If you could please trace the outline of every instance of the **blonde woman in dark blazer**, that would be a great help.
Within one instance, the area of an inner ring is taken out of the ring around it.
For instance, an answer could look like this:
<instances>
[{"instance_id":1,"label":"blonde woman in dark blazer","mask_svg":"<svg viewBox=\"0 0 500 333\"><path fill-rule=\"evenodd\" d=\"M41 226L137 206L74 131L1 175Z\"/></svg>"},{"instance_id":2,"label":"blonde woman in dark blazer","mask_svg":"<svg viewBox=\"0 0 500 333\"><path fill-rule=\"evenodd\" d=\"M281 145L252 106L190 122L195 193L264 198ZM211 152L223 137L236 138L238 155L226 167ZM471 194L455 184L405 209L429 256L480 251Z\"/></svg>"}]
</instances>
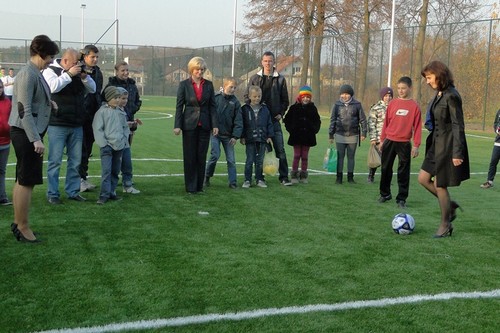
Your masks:
<instances>
[{"instance_id":1,"label":"blonde woman in dark blazer","mask_svg":"<svg viewBox=\"0 0 500 333\"><path fill-rule=\"evenodd\" d=\"M42 140L48 126L51 109L58 107L51 99L50 90L41 73L53 60L55 56L59 51L58 45L44 35L38 35L32 41L30 47L30 60L18 73L14 86L14 94L9 124L11 128L11 139L17 157L16 172L16 181L13 191L14 221L11 225L11 230L18 241L33 242L39 242L29 225L29 210L34 186L43 183L42 171L43 157L45 147Z\"/></svg>"},{"instance_id":2,"label":"blonde woman in dark blazer","mask_svg":"<svg viewBox=\"0 0 500 333\"><path fill-rule=\"evenodd\" d=\"M214 88L212 82L203 78L203 74L207 67L204 59L200 57L193 57L188 64L188 71L191 77L181 82L178 89L177 98L174 130L174 134L178 135L182 133L183 145L184 175L186 191L190 194L195 194L203 191L203 187L205 172L206 160L210 139L210 133L217 137L218 133L218 127L214 92Z\"/></svg>"}]
</instances>

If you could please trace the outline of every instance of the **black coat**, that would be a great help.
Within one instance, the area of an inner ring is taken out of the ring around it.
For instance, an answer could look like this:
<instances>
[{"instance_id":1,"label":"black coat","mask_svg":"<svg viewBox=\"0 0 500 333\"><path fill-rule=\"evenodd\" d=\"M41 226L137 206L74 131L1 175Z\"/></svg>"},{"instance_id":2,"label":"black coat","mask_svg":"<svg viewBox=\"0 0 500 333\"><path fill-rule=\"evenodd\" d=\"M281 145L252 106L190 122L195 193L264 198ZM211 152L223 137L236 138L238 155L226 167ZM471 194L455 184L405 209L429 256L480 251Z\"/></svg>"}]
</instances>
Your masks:
<instances>
[{"instance_id":1,"label":"black coat","mask_svg":"<svg viewBox=\"0 0 500 333\"><path fill-rule=\"evenodd\" d=\"M285 129L290 133L288 141L288 144L292 146L299 145L309 146L311 147L317 145L316 135L319 131L321 126L321 122L319 114L315 105L311 103L304 105L300 103L294 103L289 109L284 118Z\"/></svg>"},{"instance_id":2,"label":"black coat","mask_svg":"<svg viewBox=\"0 0 500 333\"><path fill-rule=\"evenodd\" d=\"M461 182L470 178L469 160L467 143L465 137L464 122L461 97L458 92L454 87L448 87L442 94L438 94L431 102L429 109L431 111L433 122L433 130L431 134L431 149L434 153L437 187L459 186ZM459 166L454 166L452 162L452 158L459 159L463 159L463 163Z\"/></svg>"},{"instance_id":3,"label":"black coat","mask_svg":"<svg viewBox=\"0 0 500 333\"><path fill-rule=\"evenodd\" d=\"M192 79L190 78L180 82L177 93L175 121L174 128L179 128L184 131L189 130L194 130L200 122L202 127L205 130L212 130L212 128L218 128L218 123L215 100L214 89L212 82L206 79L203 84L202 97L200 102L198 102L196 96L192 83Z\"/></svg>"}]
</instances>

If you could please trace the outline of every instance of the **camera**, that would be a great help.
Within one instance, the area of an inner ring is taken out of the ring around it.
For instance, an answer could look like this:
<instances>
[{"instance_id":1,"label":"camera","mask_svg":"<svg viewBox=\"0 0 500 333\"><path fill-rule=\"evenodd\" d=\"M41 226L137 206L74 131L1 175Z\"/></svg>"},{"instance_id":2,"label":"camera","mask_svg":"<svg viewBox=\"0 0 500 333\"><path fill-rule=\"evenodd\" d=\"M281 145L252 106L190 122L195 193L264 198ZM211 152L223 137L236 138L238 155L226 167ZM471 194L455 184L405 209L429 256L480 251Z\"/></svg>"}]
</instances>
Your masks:
<instances>
[{"instance_id":1,"label":"camera","mask_svg":"<svg viewBox=\"0 0 500 333\"><path fill-rule=\"evenodd\" d=\"M79 60L79 64L81 68L81 72L86 74L89 75L93 74L94 70L94 68L86 65L84 59L85 54L81 53L80 59Z\"/></svg>"},{"instance_id":2,"label":"camera","mask_svg":"<svg viewBox=\"0 0 500 333\"><path fill-rule=\"evenodd\" d=\"M86 46L80 50L80 54L79 63L81 67L81 72L86 74L89 75L93 74L94 70L94 67L88 66L85 63L85 56L89 54L91 51L96 52L98 52L96 47L92 45L88 45Z\"/></svg>"}]
</instances>

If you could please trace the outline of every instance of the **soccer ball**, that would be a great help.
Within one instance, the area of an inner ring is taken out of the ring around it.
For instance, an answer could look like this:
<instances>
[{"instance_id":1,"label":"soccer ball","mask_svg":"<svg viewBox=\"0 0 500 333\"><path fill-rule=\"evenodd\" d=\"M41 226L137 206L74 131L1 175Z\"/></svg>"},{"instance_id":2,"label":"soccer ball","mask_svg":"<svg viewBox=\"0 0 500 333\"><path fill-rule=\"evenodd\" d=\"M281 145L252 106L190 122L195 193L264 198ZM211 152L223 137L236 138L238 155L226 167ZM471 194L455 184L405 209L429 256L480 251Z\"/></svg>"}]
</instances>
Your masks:
<instances>
[{"instance_id":1,"label":"soccer ball","mask_svg":"<svg viewBox=\"0 0 500 333\"><path fill-rule=\"evenodd\" d=\"M411 215L404 213L400 213L395 216L394 217L392 221L392 227L395 233L398 234L403 235L407 235L413 232L415 227L415 223L414 219Z\"/></svg>"}]
</instances>

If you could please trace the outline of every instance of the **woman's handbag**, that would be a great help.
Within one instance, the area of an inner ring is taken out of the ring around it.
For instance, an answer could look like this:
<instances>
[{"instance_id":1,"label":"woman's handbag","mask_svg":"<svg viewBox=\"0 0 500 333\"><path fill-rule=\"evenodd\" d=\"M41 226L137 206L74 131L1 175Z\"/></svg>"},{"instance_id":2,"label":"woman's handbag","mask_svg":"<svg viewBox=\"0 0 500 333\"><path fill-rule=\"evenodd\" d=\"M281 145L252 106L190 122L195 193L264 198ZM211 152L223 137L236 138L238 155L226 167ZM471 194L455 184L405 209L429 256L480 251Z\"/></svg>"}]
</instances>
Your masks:
<instances>
[{"instance_id":1,"label":"woman's handbag","mask_svg":"<svg viewBox=\"0 0 500 333\"><path fill-rule=\"evenodd\" d=\"M337 166L337 152L335 148L331 145L327 150L324 157L323 163L323 167L326 171L331 172L336 172Z\"/></svg>"},{"instance_id":2,"label":"woman's handbag","mask_svg":"<svg viewBox=\"0 0 500 333\"><path fill-rule=\"evenodd\" d=\"M381 158L380 153L376 147L376 145L370 145L369 151L368 152L367 163L369 168L378 168L381 164Z\"/></svg>"}]
</instances>

